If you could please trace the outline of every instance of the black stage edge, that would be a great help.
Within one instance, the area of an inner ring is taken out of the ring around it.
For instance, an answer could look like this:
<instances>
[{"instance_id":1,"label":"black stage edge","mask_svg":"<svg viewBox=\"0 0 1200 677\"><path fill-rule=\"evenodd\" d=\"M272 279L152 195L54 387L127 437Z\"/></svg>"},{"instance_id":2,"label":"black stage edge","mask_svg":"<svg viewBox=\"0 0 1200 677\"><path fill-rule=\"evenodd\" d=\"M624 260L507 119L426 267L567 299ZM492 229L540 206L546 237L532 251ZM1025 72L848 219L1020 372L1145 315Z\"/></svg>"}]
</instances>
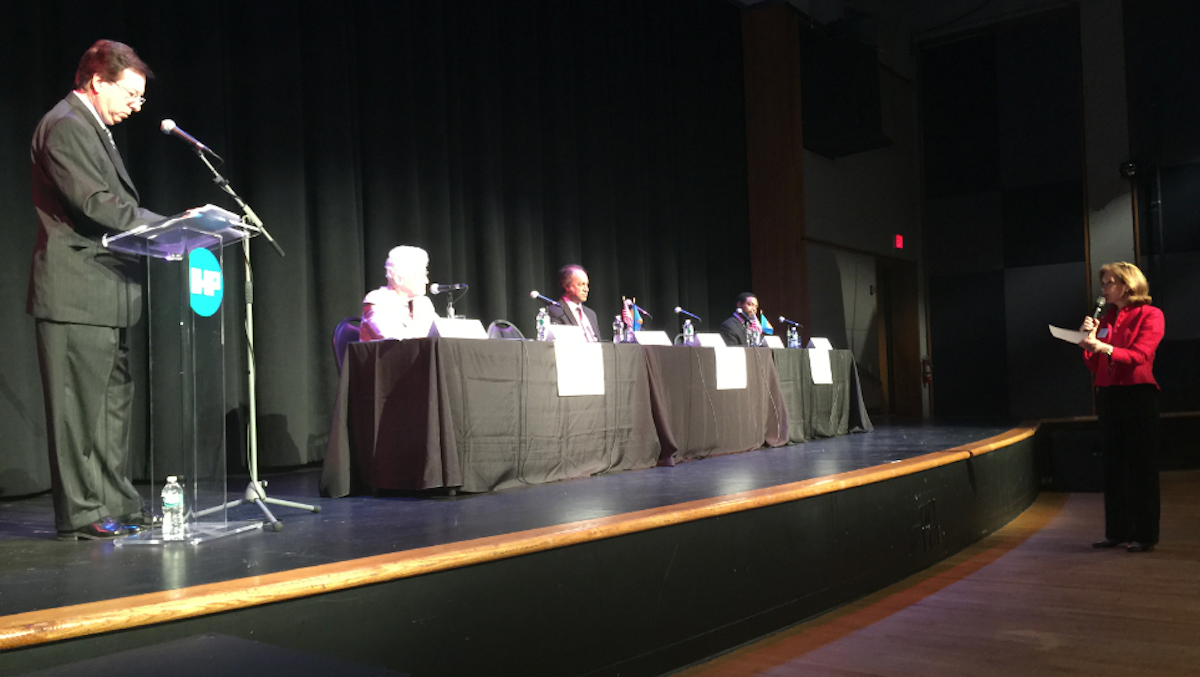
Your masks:
<instances>
[{"instance_id":1,"label":"black stage edge","mask_svg":"<svg viewBox=\"0 0 1200 677\"><path fill-rule=\"evenodd\" d=\"M111 657L91 664L98 671L120 666L124 675L141 674L130 650L207 636L240 638L295 652L413 675L659 675L841 605L924 569L1009 522L1035 500L1039 485L1034 449L1036 435L997 444L927 455L836 476L830 484L847 487L810 497L434 573L227 612L11 650L0 655L0 674L16 675L99 656ZM842 484L847 476L868 482ZM779 454L780 449L740 455ZM949 463L923 462L936 456Z\"/></svg>"}]
</instances>

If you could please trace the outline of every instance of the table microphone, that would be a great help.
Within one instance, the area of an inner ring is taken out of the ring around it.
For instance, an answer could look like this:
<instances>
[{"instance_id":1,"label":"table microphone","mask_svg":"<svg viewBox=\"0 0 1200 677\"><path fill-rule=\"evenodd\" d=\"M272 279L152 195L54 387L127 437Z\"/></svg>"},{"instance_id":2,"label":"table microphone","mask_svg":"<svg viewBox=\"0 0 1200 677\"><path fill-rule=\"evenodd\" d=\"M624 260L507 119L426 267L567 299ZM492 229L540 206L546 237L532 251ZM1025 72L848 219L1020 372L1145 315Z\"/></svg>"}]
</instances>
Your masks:
<instances>
[{"instance_id":1,"label":"table microphone","mask_svg":"<svg viewBox=\"0 0 1200 677\"><path fill-rule=\"evenodd\" d=\"M701 321L701 318L699 316L692 313L677 306L673 309L675 313L685 315L697 321Z\"/></svg>"},{"instance_id":2,"label":"table microphone","mask_svg":"<svg viewBox=\"0 0 1200 677\"><path fill-rule=\"evenodd\" d=\"M547 304L559 307L561 307L561 304L554 300L541 294L535 290L529 293L530 298L540 300Z\"/></svg>"}]
</instances>

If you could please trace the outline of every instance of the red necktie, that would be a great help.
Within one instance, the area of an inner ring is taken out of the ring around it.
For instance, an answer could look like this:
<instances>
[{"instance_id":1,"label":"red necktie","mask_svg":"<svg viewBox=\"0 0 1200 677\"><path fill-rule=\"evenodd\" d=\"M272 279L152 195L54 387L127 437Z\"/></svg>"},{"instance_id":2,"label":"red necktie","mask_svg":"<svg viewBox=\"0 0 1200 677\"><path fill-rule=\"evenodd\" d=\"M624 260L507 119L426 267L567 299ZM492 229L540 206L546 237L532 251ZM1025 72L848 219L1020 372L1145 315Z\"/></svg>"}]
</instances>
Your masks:
<instances>
[{"instance_id":1,"label":"red necktie","mask_svg":"<svg viewBox=\"0 0 1200 677\"><path fill-rule=\"evenodd\" d=\"M578 306L576 310L579 326L583 329L583 333L586 341L591 342L594 340L591 329L590 324L586 321L582 310L582 306Z\"/></svg>"}]
</instances>

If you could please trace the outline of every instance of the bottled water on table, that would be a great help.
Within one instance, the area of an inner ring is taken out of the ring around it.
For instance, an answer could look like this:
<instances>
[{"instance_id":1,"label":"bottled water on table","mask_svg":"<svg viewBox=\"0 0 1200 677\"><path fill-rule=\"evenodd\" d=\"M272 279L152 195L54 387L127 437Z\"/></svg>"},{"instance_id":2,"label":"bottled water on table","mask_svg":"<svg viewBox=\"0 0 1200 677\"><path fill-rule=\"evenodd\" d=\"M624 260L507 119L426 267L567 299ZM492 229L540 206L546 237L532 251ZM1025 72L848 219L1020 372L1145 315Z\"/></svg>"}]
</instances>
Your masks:
<instances>
[{"instance_id":1,"label":"bottled water on table","mask_svg":"<svg viewBox=\"0 0 1200 677\"><path fill-rule=\"evenodd\" d=\"M550 321L548 312L546 308L542 307L539 311L536 320L536 339L539 341L546 341L548 338L548 334Z\"/></svg>"},{"instance_id":2,"label":"bottled water on table","mask_svg":"<svg viewBox=\"0 0 1200 677\"><path fill-rule=\"evenodd\" d=\"M183 488L178 482L177 476L169 476L162 490L161 495L163 516L162 529L162 539L169 541L181 541L185 539L185 517L184 494Z\"/></svg>"},{"instance_id":3,"label":"bottled water on table","mask_svg":"<svg viewBox=\"0 0 1200 677\"><path fill-rule=\"evenodd\" d=\"M685 319L683 326L684 345L691 345L694 343L695 331L691 319Z\"/></svg>"}]
</instances>

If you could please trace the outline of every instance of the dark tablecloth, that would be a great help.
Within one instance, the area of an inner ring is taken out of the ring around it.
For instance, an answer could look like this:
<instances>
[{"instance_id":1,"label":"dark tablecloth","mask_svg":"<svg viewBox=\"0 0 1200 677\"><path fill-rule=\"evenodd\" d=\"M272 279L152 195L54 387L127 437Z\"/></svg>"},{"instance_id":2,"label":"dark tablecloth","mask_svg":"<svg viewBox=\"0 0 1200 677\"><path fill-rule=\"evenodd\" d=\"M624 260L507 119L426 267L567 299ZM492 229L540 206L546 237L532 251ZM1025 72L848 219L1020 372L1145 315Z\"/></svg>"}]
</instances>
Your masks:
<instances>
[{"instance_id":1,"label":"dark tablecloth","mask_svg":"<svg viewBox=\"0 0 1200 677\"><path fill-rule=\"evenodd\" d=\"M788 417L770 348L743 348L747 363L747 388L732 390L717 390L714 349L677 346L646 346L646 352L661 447L660 464L665 465L716 455L748 451L766 446L777 447L788 443Z\"/></svg>"},{"instance_id":2,"label":"dark tablecloth","mask_svg":"<svg viewBox=\"0 0 1200 677\"><path fill-rule=\"evenodd\" d=\"M747 349L747 389L717 391L713 349L684 347L601 344L605 377L604 396L558 397L554 344L528 341L487 341L429 338L349 344L339 385L321 484L323 496L342 496L371 489L412 490L451 488L479 492L679 462L871 428L857 388L857 374L848 351L834 351L834 386L812 386L805 350Z\"/></svg>"},{"instance_id":3,"label":"dark tablecloth","mask_svg":"<svg viewBox=\"0 0 1200 677\"><path fill-rule=\"evenodd\" d=\"M774 350L773 354L783 398L787 408L789 424L789 443L800 443L823 437L828 437L860 432L868 432L873 429L863 401L856 365L850 350L830 350L830 357L833 385L816 385L812 382L809 350Z\"/></svg>"},{"instance_id":4,"label":"dark tablecloth","mask_svg":"<svg viewBox=\"0 0 1200 677\"><path fill-rule=\"evenodd\" d=\"M337 497L368 489L418 490L456 487L468 492L482 492L524 484L536 484L606 472L655 466L659 456L658 434L652 418L645 353L639 346L602 344L606 394L599 396L559 397L553 344L528 341L431 339L351 343L343 367L322 480L322 493Z\"/></svg>"}]
</instances>

